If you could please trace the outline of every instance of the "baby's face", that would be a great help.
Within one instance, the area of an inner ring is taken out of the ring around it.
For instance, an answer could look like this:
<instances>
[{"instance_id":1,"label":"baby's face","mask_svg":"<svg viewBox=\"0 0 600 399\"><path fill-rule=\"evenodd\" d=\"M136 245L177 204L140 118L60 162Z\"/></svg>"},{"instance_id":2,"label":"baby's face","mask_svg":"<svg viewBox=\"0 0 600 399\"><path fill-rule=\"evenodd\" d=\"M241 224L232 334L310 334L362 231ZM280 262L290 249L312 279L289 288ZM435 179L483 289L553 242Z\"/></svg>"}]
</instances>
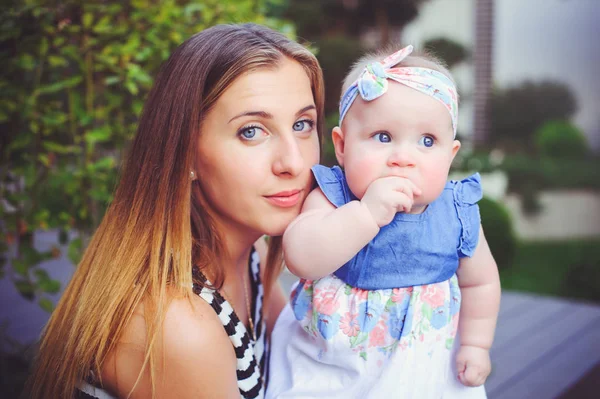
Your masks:
<instances>
[{"instance_id":1,"label":"baby's face","mask_svg":"<svg viewBox=\"0 0 600 399\"><path fill-rule=\"evenodd\" d=\"M360 199L373 181L381 177L398 176L410 179L423 193L415 199L412 213L422 212L426 206L438 197L444 188L452 161L460 146L459 142L454 140L450 114L439 101L418 91L395 82L389 82L388 91L376 100L367 102L358 97L347 114L341 127L334 135L339 135L342 139L334 142L339 163L344 167L349 187L356 197Z\"/></svg>"}]
</instances>

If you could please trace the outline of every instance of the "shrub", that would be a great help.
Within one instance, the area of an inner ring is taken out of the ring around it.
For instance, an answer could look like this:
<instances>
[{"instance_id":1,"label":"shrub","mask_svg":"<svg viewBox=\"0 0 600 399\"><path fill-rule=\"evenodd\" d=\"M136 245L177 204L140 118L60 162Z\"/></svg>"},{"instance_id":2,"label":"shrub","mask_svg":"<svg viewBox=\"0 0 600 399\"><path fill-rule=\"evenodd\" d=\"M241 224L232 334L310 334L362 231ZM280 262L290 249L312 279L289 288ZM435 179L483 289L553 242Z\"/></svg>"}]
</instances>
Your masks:
<instances>
[{"instance_id":1,"label":"shrub","mask_svg":"<svg viewBox=\"0 0 600 399\"><path fill-rule=\"evenodd\" d=\"M600 303L600 247L596 246L587 247L579 253L578 259L569 266L563 285L563 293L565 296L595 301Z\"/></svg>"},{"instance_id":2,"label":"shrub","mask_svg":"<svg viewBox=\"0 0 600 399\"><path fill-rule=\"evenodd\" d=\"M67 231L77 231L77 237L69 242L68 253L72 262L77 264L86 240L97 226L111 200L121 154L134 134L145 97L160 66L176 46L193 34L214 24L241 21L262 23L292 33L293 27L266 14L274 0L228 0L146 2L108 0L100 2L29 0L25 2L9 0L10 7L0 13L0 58L2 62L0 77L0 231L0 276L11 244L17 256L10 258L13 273L8 274L21 294L32 301L41 295L40 304L45 310L50 308L46 295L56 292L58 283L37 267L41 261L60 255L58 248L39 253L33 246L33 233L38 229L56 228L63 231L61 244L67 244Z\"/></svg>"},{"instance_id":3,"label":"shrub","mask_svg":"<svg viewBox=\"0 0 600 399\"><path fill-rule=\"evenodd\" d=\"M560 158L575 159L583 157L589 154L588 144L585 136L577 127L567 121L551 121L546 123L536 131L535 136L536 146L538 151L541 155L553 158Z\"/></svg>"},{"instance_id":4,"label":"shrub","mask_svg":"<svg viewBox=\"0 0 600 399\"><path fill-rule=\"evenodd\" d=\"M577 101L570 87L560 82L546 81L539 82L525 82L517 86L496 90L492 94L489 111L490 123L489 139L491 144L499 144L506 148L517 151L530 150L534 144L534 134L544 123L550 120L567 120L577 112Z\"/></svg>"},{"instance_id":5,"label":"shrub","mask_svg":"<svg viewBox=\"0 0 600 399\"><path fill-rule=\"evenodd\" d=\"M479 203L479 205L483 228L492 253L497 263L499 269L504 269L511 266L517 249L517 240L513 228L511 217L506 208L496 201L484 197Z\"/></svg>"}]
</instances>

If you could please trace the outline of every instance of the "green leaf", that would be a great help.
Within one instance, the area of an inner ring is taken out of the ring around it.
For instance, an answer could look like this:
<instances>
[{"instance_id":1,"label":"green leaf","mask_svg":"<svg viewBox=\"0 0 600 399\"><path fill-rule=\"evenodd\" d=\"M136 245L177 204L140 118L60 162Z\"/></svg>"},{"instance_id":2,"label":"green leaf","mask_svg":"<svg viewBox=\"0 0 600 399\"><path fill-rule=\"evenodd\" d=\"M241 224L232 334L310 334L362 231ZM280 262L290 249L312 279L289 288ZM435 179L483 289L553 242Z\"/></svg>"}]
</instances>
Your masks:
<instances>
[{"instance_id":1,"label":"green leaf","mask_svg":"<svg viewBox=\"0 0 600 399\"><path fill-rule=\"evenodd\" d=\"M78 152L78 148L73 146L69 146L54 142L48 141L43 141L43 146L47 151L56 153L61 154L70 154L76 152Z\"/></svg>"},{"instance_id":2,"label":"green leaf","mask_svg":"<svg viewBox=\"0 0 600 399\"><path fill-rule=\"evenodd\" d=\"M32 141L33 137L34 136L29 133L25 132L22 132L17 135L17 137L9 144L8 149L9 153L18 150L26 148Z\"/></svg>"},{"instance_id":3,"label":"green leaf","mask_svg":"<svg viewBox=\"0 0 600 399\"><path fill-rule=\"evenodd\" d=\"M28 268L34 266L44 260L46 252L41 252L30 246L23 246L20 248L22 257Z\"/></svg>"},{"instance_id":4,"label":"green leaf","mask_svg":"<svg viewBox=\"0 0 600 399\"><path fill-rule=\"evenodd\" d=\"M49 313L53 313L52 312L54 309L54 304L47 298L40 298L38 302L39 306L44 310Z\"/></svg>"},{"instance_id":5,"label":"green leaf","mask_svg":"<svg viewBox=\"0 0 600 399\"><path fill-rule=\"evenodd\" d=\"M17 259L13 259L11 263L12 263L12 267L15 272L19 275L25 277L29 276L28 275L28 268L27 264L23 260Z\"/></svg>"},{"instance_id":6,"label":"green leaf","mask_svg":"<svg viewBox=\"0 0 600 399\"><path fill-rule=\"evenodd\" d=\"M49 158L47 154L39 154L38 156L38 160L45 166L48 167L52 166L51 165Z\"/></svg>"},{"instance_id":7,"label":"green leaf","mask_svg":"<svg viewBox=\"0 0 600 399\"><path fill-rule=\"evenodd\" d=\"M112 157L104 157L99 160L95 163L91 165L90 170L93 171L106 170L110 170L114 167L116 163L114 158Z\"/></svg>"},{"instance_id":8,"label":"green leaf","mask_svg":"<svg viewBox=\"0 0 600 399\"><path fill-rule=\"evenodd\" d=\"M66 66L68 65L68 61L63 57L53 55L49 55L48 58L49 65L52 67L59 67Z\"/></svg>"},{"instance_id":9,"label":"green leaf","mask_svg":"<svg viewBox=\"0 0 600 399\"><path fill-rule=\"evenodd\" d=\"M110 140L111 136L111 131L109 127L105 125L105 126L87 131L84 136L85 140L89 145L94 144L98 142L106 142Z\"/></svg>"},{"instance_id":10,"label":"green leaf","mask_svg":"<svg viewBox=\"0 0 600 399\"><path fill-rule=\"evenodd\" d=\"M54 42L53 43L55 47L60 47L63 43L64 45L65 40L66 40L64 36L58 36L54 38Z\"/></svg>"},{"instance_id":11,"label":"green leaf","mask_svg":"<svg viewBox=\"0 0 600 399\"><path fill-rule=\"evenodd\" d=\"M112 33L113 30L111 24L112 26L111 16L109 15L105 15L98 21L96 23L93 29L94 32L99 33Z\"/></svg>"},{"instance_id":12,"label":"green leaf","mask_svg":"<svg viewBox=\"0 0 600 399\"><path fill-rule=\"evenodd\" d=\"M120 80L121 80L119 76L109 76L105 78L105 84L108 85L112 85L120 82Z\"/></svg>"},{"instance_id":13,"label":"green leaf","mask_svg":"<svg viewBox=\"0 0 600 399\"><path fill-rule=\"evenodd\" d=\"M34 299L35 288L33 284L30 282L26 280L18 280L16 281L15 282L15 286L21 295L23 297L26 299L30 300L30 301Z\"/></svg>"},{"instance_id":14,"label":"green leaf","mask_svg":"<svg viewBox=\"0 0 600 399\"><path fill-rule=\"evenodd\" d=\"M42 86L33 93L38 95L55 93L68 88L72 88L76 86L82 82L82 76L76 76L51 84Z\"/></svg>"},{"instance_id":15,"label":"green leaf","mask_svg":"<svg viewBox=\"0 0 600 399\"><path fill-rule=\"evenodd\" d=\"M82 20L84 28L88 28L92 25L93 21L93 16L91 13L87 12L85 12Z\"/></svg>"},{"instance_id":16,"label":"green leaf","mask_svg":"<svg viewBox=\"0 0 600 399\"><path fill-rule=\"evenodd\" d=\"M61 286L60 282L56 280L48 279L49 280L45 280L38 282L40 289L44 292L52 294L58 293L60 290Z\"/></svg>"},{"instance_id":17,"label":"green leaf","mask_svg":"<svg viewBox=\"0 0 600 399\"><path fill-rule=\"evenodd\" d=\"M137 86L133 81L129 80L125 82L125 86L131 94L136 95L138 94L139 90Z\"/></svg>"},{"instance_id":18,"label":"green leaf","mask_svg":"<svg viewBox=\"0 0 600 399\"><path fill-rule=\"evenodd\" d=\"M43 57L48 52L49 44L48 40L45 36L41 41L40 46L40 53Z\"/></svg>"},{"instance_id":19,"label":"green leaf","mask_svg":"<svg viewBox=\"0 0 600 399\"><path fill-rule=\"evenodd\" d=\"M68 248L67 255L69 259L74 265L78 265L81 259L82 253L82 241L80 237L73 239L69 244Z\"/></svg>"},{"instance_id":20,"label":"green leaf","mask_svg":"<svg viewBox=\"0 0 600 399\"><path fill-rule=\"evenodd\" d=\"M25 53L27 54L22 54L18 62L19 66L24 69L27 70L33 70L36 66L36 61L34 57L30 54Z\"/></svg>"},{"instance_id":21,"label":"green leaf","mask_svg":"<svg viewBox=\"0 0 600 399\"><path fill-rule=\"evenodd\" d=\"M50 216L50 211L47 209L41 209L33 215L35 223L38 225L49 220Z\"/></svg>"},{"instance_id":22,"label":"green leaf","mask_svg":"<svg viewBox=\"0 0 600 399\"><path fill-rule=\"evenodd\" d=\"M38 281L49 280L50 278L49 274L48 273L45 269L38 268L32 272L37 277Z\"/></svg>"}]
</instances>

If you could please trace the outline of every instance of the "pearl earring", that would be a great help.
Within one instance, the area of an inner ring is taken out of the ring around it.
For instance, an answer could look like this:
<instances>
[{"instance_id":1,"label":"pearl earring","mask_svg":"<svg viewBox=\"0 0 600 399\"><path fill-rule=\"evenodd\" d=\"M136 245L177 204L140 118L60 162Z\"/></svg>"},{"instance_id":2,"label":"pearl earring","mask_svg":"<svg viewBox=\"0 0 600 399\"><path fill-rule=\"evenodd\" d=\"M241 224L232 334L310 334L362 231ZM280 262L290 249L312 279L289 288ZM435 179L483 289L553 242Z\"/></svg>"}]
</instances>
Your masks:
<instances>
[{"instance_id":1,"label":"pearl earring","mask_svg":"<svg viewBox=\"0 0 600 399\"><path fill-rule=\"evenodd\" d=\"M195 171L191 170L193 171L190 171L190 179L192 180L196 180L196 176Z\"/></svg>"}]
</instances>

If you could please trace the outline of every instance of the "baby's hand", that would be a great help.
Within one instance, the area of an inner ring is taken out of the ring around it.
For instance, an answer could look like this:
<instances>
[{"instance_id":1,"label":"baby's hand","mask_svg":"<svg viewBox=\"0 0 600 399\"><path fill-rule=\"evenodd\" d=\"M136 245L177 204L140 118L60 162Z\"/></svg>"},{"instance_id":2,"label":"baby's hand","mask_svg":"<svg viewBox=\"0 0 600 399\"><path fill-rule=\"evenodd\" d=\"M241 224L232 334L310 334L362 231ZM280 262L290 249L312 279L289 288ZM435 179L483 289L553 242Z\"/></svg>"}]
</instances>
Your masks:
<instances>
[{"instance_id":1,"label":"baby's hand","mask_svg":"<svg viewBox=\"0 0 600 399\"><path fill-rule=\"evenodd\" d=\"M475 346L461 345L456 356L456 361L459 381L464 385L473 387L482 385L490 374L491 370L491 362L488 350Z\"/></svg>"},{"instance_id":2,"label":"baby's hand","mask_svg":"<svg viewBox=\"0 0 600 399\"><path fill-rule=\"evenodd\" d=\"M420 191L413 182L408 179L394 176L378 178L370 184L360 202L367 207L379 227L385 226L391 222L397 212L410 212L414 201L414 195L420 195Z\"/></svg>"}]
</instances>

